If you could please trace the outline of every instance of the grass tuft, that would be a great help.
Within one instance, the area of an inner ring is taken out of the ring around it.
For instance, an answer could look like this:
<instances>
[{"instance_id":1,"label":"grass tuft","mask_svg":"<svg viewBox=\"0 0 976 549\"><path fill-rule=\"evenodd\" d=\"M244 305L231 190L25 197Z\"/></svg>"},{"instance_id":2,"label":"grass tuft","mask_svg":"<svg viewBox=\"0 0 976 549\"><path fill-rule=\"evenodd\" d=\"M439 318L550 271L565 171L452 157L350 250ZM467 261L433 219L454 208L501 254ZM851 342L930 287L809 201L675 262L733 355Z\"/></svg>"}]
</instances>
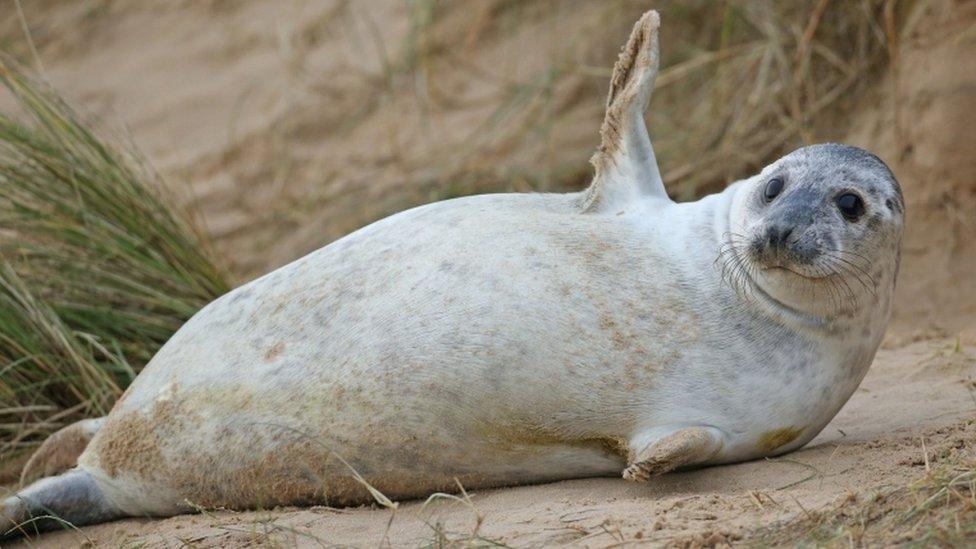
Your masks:
<instances>
[{"instance_id":1,"label":"grass tuft","mask_svg":"<svg viewBox=\"0 0 976 549\"><path fill-rule=\"evenodd\" d=\"M925 473L910 481L879 486L872 491L861 494L849 493L843 501L825 510L806 512L805 518L784 524L773 525L758 532L748 545L760 547L789 545L806 547L901 546L973 547L976 542L976 465L969 436L957 438L956 443L931 456L922 444L926 467Z\"/></svg>"},{"instance_id":2,"label":"grass tuft","mask_svg":"<svg viewBox=\"0 0 976 549\"><path fill-rule=\"evenodd\" d=\"M0 455L35 443L64 424L89 416L104 414L141 367L182 323L204 305L230 288L208 245L187 214L161 193L159 178L133 149L110 145L49 87L11 60L0 58L0 83L14 99L19 112L0 114Z\"/></svg>"}]
</instances>

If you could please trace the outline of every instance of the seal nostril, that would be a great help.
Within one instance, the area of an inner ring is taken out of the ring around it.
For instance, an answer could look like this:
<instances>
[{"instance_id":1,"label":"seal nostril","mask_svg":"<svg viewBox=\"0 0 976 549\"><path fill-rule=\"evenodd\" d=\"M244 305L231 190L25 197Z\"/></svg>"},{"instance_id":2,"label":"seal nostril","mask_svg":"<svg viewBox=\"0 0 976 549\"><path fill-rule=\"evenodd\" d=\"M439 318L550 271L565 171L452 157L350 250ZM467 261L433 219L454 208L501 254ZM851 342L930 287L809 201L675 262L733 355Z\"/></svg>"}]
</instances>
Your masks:
<instances>
[{"instance_id":1,"label":"seal nostril","mask_svg":"<svg viewBox=\"0 0 976 549\"><path fill-rule=\"evenodd\" d=\"M791 234L793 231L793 227L788 227L782 230L781 229L780 238L780 242L781 244L786 243L788 238Z\"/></svg>"},{"instance_id":2,"label":"seal nostril","mask_svg":"<svg viewBox=\"0 0 976 549\"><path fill-rule=\"evenodd\" d=\"M793 227L788 227L770 226L766 232L766 241L769 246L781 246L786 243L788 238L793 233Z\"/></svg>"}]
</instances>

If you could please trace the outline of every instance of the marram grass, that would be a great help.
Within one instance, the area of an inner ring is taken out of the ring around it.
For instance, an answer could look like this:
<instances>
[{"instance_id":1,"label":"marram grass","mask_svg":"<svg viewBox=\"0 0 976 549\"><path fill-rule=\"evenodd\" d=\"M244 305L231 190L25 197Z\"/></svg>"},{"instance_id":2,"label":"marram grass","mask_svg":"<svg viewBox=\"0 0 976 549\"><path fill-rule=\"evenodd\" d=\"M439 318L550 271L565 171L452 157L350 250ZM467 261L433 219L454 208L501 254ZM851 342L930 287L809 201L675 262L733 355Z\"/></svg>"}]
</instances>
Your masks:
<instances>
[{"instance_id":1,"label":"marram grass","mask_svg":"<svg viewBox=\"0 0 976 549\"><path fill-rule=\"evenodd\" d=\"M33 445L64 424L84 417L102 415L164 341L198 309L230 288L208 245L184 211L178 210L162 192L157 176L131 148L114 146L95 131L47 86L13 62L0 58L0 83L15 100L17 113L0 113L0 459L14 449Z\"/></svg>"}]
</instances>

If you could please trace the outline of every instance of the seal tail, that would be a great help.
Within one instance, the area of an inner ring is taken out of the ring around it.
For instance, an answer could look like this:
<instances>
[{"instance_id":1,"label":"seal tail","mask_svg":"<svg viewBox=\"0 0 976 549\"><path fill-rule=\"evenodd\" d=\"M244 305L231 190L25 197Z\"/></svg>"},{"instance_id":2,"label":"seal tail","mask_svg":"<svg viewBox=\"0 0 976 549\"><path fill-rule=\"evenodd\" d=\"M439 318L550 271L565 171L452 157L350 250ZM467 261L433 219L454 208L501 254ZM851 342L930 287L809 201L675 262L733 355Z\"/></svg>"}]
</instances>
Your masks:
<instances>
[{"instance_id":1,"label":"seal tail","mask_svg":"<svg viewBox=\"0 0 976 549\"><path fill-rule=\"evenodd\" d=\"M42 479L19 491L14 495L5 499L0 506L0 537L5 539L33 535L43 531L61 528L68 528L108 521L127 516L108 501L90 474L82 468L75 468L57 476Z\"/></svg>"},{"instance_id":2,"label":"seal tail","mask_svg":"<svg viewBox=\"0 0 976 549\"><path fill-rule=\"evenodd\" d=\"M104 423L106 417L81 420L61 429L48 437L30 458L23 468L20 479L20 485L24 486L40 478L51 476L62 473L76 466L78 457L82 454L93 437Z\"/></svg>"}]
</instances>

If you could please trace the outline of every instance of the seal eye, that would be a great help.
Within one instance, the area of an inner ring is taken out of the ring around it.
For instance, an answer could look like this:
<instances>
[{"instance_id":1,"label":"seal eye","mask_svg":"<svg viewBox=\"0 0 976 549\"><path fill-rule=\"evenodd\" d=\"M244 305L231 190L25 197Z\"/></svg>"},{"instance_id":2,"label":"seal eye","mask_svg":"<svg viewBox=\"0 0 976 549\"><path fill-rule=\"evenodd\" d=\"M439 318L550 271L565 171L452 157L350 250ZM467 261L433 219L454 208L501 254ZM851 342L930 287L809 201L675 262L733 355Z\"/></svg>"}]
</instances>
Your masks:
<instances>
[{"instance_id":1,"label":"seal eye","mask_svg":"<svg viewBox=\"0 0 976 549\"><path fill-rule=\"evenodd\" d=\"M837 206L844 217L849 221L855 221L863 215L864 211L864 204L860 197L852 193L846 193L839 196L836 200Z\"/></svg>"},{"instance_id":2,"label":"seal eye","mask_svg":"<svg viewBox=\"0 0 976 549\"><path fill-rule=\"evenodd\" d=\"M771 201L781 193L784 186L783 180L779 178L772 178L766 185L764 191L764 198L767 203Z\"/></svg>"}]
</instances>

